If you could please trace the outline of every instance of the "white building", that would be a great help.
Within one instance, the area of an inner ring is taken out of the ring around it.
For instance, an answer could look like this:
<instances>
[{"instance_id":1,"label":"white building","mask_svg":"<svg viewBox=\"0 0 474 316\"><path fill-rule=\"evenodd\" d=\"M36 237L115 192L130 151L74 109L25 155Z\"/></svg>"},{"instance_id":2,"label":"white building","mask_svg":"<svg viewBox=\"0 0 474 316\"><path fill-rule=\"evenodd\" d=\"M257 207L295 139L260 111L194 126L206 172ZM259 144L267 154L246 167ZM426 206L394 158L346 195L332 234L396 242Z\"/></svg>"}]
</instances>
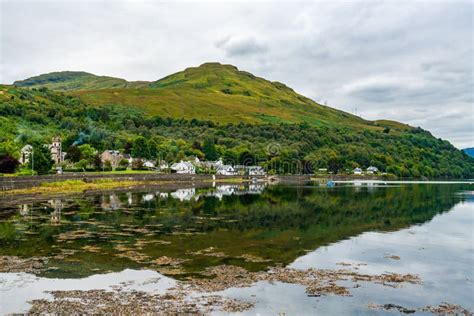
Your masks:
<instances>
[{"instance_id":1,"label":"white building","mask_svg":"<svg viewBox=\"0 0 474 316\"><path fill-rule=\"evenodd\" d=\"M194 163L195 165L200 167L203 168L212 169L216 169L216 170L224 165L222 159L220 159L216 161L200 161L198 157L196 157Z\"/></svg>"},{"instance_id":2,"label":"white building","mask_svg":"<svg viewBox=\"0 0 474 316\"><path fill-rule=\"evenodd\" d=\"M189 162L185 161L180 161L179 163L175 163L171 166L171 170L172 170L178 174L195 174L195 168L193 164Z\"/></svg>"},{"instance_id":3,"label":"white building","mask_svg":"<svg viewBox=\"0 0 474 316\"><path fill-rule=\"evenodd\" d=\"M250 166L248 167L247 168L249 177L250 176L262 176L266 175L266 173L263 167L259 166Z\"/></svg>"},{"instance_id":4,"label":"white building","mask_svg":"<svg viewBox=\"0 0 474 316\"><path fill-rule=\"evenodd\" d=\"M379 171L377 167L373 166L369 166L366 170L367 174L371 174L378 173L378 171Z\"/></svg>"},{"instance_id":5,"label":"white building","mask_svg":"<svg viewBox=\"0 0 474 316\"><path fill-rule=\"evenodd\" d=\"M222 165L217 167L216 174L221 175L233 175L237 174L234 168L230 165Z\"/></svg>"},{"instance_id":6,"label":"white building","mask_svg":"<svg viewBox=\"0 0 474 316\"><path fill-rule=\"evenodd\" d=\"M353 171L353 174L357 175L361 175L362 173L362 169L357 167L357 169L356 167Z\"/></svg>"},{"instance_id":7,"label":"white building","mask_svg":"<svg viewBox=\"0 0 474 316\"><path fill-rule=\"evenodd\" d=\"M152 161L148 160L144 162L143 165L144 167L149 168L155 168L155 165Z\"/></svg>"},{"instance_id":8,"label":"white building","mask_svg":"<svg viewBox=\"0 0 474 316\"><path fill-rule=\"evenodd\" d=\"M21 150L20 158L19 160L21 164L27 164L29 161L31 154L33 151L33 147L30 145L25 145Z\"/></svg>"},{"instance_id":9,"label":"white building","mask_svg":"<svg viewBox=\"0 0 474 316\"><path fill-rule=\"evenodd\" d=\"M158 169L161 170L165 170L169 168L169 166L167 162L163 160L160 160L158 165Z\"/></svg>"},{"instance_id":10,"label":"white building","mask_svg":"<svg viewBox=\"0 0 474 316\"><path fill-rule=\"evenodd\" d=\"M100 156L101 158L101 162L104 164L108 161L113 169L117 168L118 167L121 160L125 158L123 156L118 150L105 150Z\"/></svg>"}]
</instances>

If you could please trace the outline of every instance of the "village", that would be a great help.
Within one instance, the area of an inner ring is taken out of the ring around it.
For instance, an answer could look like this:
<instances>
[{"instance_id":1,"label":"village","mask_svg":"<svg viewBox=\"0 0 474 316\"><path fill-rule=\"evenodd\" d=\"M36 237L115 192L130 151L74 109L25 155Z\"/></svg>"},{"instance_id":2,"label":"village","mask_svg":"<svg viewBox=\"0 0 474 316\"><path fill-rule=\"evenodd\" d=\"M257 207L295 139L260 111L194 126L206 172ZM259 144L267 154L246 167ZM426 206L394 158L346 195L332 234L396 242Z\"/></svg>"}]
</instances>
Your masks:
<instances>
[{"instance_id":1,"label":"village","mask_svg":"<svg viewBox=\"0 0 474 316\"><path fill-rule=\"evenodd\" d=\"M168 162L163 159L150 160L139 157L133 157L129 154L113 149L109 149L99 153L95 153L96 160L100 163L97 171L121 171L132 170L153 171L163 173L171 173L192 175L193 174L213 174L225 176L266 176L267 172L264 167L256 165L237 165L225 164L221 158L214 161L200 160L199 157L189 157L176 162ZM44 147L48 148L54 165L54 172L61 174L68 171L91 171L85 163L80 164L82 168L77 168L80 162L75 164L69 159L68 155L62 148L61 136L56 136L52 138L51 144L45 144ZM32 145L25 145L21 150L19 162L23 166L27 166L34 170L34 154ZM357 176L383 174L374 166L370 166L364 170L359 167L345 171L349 174L352 174ZM315 172L319 174L328 174L327 168L320 168Z\"/></svg>"},{"instance_id":2,"label":"village","mask_svg":"<svg viewBox=\"0 0 474 316\"><path fill-rule=\"evenodd\" d=\"M122 153L118 150L105 150L98 155L102 171L124 171L129 169L134 170L143 170L160 172L165 173L188 174L193 174L202 173L229 176L245 175L250 176L265 176L266 172L263 167L254 165L249 166L224 164L223 160L219 159L215 161L202 161L197 157L190 157L186 160L182 160L170 163L162 159L153 160L145 159L138 157L133 157L129 154ZM54 163L56 173L62 173L68 170L75 170L74 165L69 159L67 153L63 150L60 136L54 136L52 140L51 144L44 144L50 151L51 158ZM34 170L34 155L33 146L29 145L25 145L21 150L19 162L24 166L29 166ZM85 172L88 169L83 168Z\"/></svg>"}]
</instances>

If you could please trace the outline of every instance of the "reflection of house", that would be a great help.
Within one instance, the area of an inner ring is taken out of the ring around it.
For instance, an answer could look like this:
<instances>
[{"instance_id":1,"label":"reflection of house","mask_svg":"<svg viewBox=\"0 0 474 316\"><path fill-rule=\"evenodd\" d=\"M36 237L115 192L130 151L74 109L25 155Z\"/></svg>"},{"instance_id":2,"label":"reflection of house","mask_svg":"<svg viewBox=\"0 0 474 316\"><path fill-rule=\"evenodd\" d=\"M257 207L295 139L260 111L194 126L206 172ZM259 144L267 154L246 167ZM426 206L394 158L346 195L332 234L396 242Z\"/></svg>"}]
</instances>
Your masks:
<instances>
[{"instance_id":1,"label":"reflection of house","mask_svg":"<svg viewBox=\"0 0 474 316\"><path fill-rule=\"evenodd\" d=\"M133 196L131 192L128 192L127 195L127 201L129 206L133 204Z\"/></svg>"},{"instance_id":2,"label":"reflection of house","mask_svg":"<svg viewBox=\"0 0 474 316\"><path fill-rule=\"evenodd\" d=\"M143 201L146 202L152 201L154 198L155 197L154 194L150 193L143 195L142 198Z\"/></svg>"},{"instance_id":3,"label":"reflection of house","mask_svg":"<svg viewBox=\"0 0 474 316\"><path fill-rule=\"evenodd\" d=\"M109 161L113 169L117 168L118 167L121 160L125 158L124 157L119 151L115 150L105 150L101 155L101 161L104 165L107 161Z\"/></svg>"},{"instance_id":4,"label":"reflection of house","mask_svg":"<svg viewBox=\"0 0 474 316\"><path fill-rule=\"evenodd\" d=\"M220 165L222 166L218 166L217 169L216 174L221 175L233 175L237 174L234 168L230 165Z\"/></svg>"},{"instance_id":5,"label":"reflection of house","mask_svg":"<svg viewBox=\"0 0 474 316\"><path fill-rule=\"evenodd\" d=\"M369 166L366 170L367 174L371 174L378 173L378 171L379 171L377 167L373 166Z\"/></svg>"},{"instance_id":6,"label":"reflection of house","mask_svg":"<svg viewBox=\"0 0 474 316\"><path fill-rule=\"evenodd\" d=\"M357 169L356 167L353 171L353 174L357 175L361 175L362 173L362 169L357 167Z\"/></svg>"},{"instance_id":7,"label":"reflection of house","mask_svg":"<svg viewBox=\"0 0 474 316\"><path fill-rule=\"evenodd\" d=\"M195 174L195 168L193 164L189 162L185 161L180 161L179 163L175 163L171 166L171 170L177 173L178 174Z\"/></svg>"},{"instance_id":8,"label":"reflection of house","mask_svg":"<svg viewBox=\"0 0 474 316\"><path fill-rule=\"evenodd\" d=\"M178 199L181 201L187 201L191 199L195 194L196 193L194 188L190 188L192 189L180 189L176 191L171 193L171 196L176 199Z\"/></svg>"},{"instance_id":9,"label":"reflection of house","mask_svg":"<svg viewBox=\"0 0 474 316\"><path fill-rule=\"evenodd\" d=\"M107 210L116 210L120 208L121 204L121 203L117 195L116 194L113 194L109 195L103 195L102 198L101 205L102 209Z\"/></svg>"},{"instance_id":10,"label":"reflection of house","mask_svg":"<svg viewBox=\"0 0 474 316\"><path fill-rule=\"evenodd\" d=\"M65 153L63 155L62 149L61 140L60 136L56 136L52 138L52 142L53 143L48 146L51 152L51 157L56 164L61 163L64 161Z\"/></svg>"},{"instance_id":11,"label":"reflection of house","mask_svg":"<svg viewBox=\"0 0 474 316\"><path fill-rule=\"evenodd\" d=\"M248 187L248 191L247 189L246 193L251 194L261 194L265 188L266 186L266 184L264 183L260 184L250 184Z\"/></svg>"},{"instance_id":12,"label":"reflection of house","mask_svg":"<svg viewBox=\"0 0 474 316\"><path fill-rule=\"evenodd\" d=\"M169 197L169 193L165 192L161 192L160 194L159 192L159 196L161 199L165 199Z\"/></svg>"},{"instance_id":13,"label":"reflection of house","mask_svg":"<svg viewBox=\"0 0 474 316\"><path fill-rule=\"evenodd\" d=\"M25 216L29 214L31 207L30 205L26 204L21 204L23 205L19 205L19 211L22 216Z\"/></svg>"},{"instance_id":14,"label":"reflection of house","mask_svg":"<svg viewBox=\"0 0 474 316\"><path fill-rule=\"evenodd\" d=\"M19 160L21 164L25 164L28 163L32 152L33 152L33 147L30 145L26 145L21 149L20 158Z\"/></svg>"},{"instance_id":15,"label":"reflection of house","mask_svg":"<svg viewBox=\"0 0 474 316\"><path fill-rule=\"evenodd\" d=\"M54 210L51 214L51 223L54 224L60 224L61 220L61 213L63 206L63 204L61 200L59 199L53 199L48 201L51 206L52 206Z\"/></svg>"}]
</instances>

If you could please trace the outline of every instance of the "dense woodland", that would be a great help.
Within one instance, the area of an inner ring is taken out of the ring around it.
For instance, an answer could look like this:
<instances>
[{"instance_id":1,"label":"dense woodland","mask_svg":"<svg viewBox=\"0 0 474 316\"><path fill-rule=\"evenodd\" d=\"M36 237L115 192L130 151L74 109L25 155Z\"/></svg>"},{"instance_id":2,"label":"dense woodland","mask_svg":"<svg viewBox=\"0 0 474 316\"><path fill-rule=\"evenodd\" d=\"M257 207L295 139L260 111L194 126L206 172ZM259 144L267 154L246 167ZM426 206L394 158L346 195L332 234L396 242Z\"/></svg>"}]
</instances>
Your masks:
<instances>
[{"instance_id":1,"label":"dense woodland","mask_svg":"<svg viewBox=\"0 0 474 316\"><path fill-rule=\"evenodd\" d=\"M38 148L43 144L50 142L52 136L61 134L63 141L63 150L67 152L66 160L83 167L101 169L97 154L106 149L116 149L144 159L162 159L171 162L193 157L209 160L220 158L231 164L258 164L266 167L270 173L312 173L321 168L327 168L329 172L340 173L348 172L356 167L376 166L380 170L400 177L429 178L447 177L464 178L474 176L474 159L454 147L447 141L435 138L428 132L420 128L407 129L387 128L382 131L344 127L313 126L306 124L266 123L262 124L236 123L221 124L211 121L178 119L147 115L139 109L116 105L92 106L85 104L78 98L44 88L27 89L10 86L0 86L0 170L8 173L6 166L11 166L19 156L20 149L26 144L32 144Z\"/></svg>"}]
</instances>

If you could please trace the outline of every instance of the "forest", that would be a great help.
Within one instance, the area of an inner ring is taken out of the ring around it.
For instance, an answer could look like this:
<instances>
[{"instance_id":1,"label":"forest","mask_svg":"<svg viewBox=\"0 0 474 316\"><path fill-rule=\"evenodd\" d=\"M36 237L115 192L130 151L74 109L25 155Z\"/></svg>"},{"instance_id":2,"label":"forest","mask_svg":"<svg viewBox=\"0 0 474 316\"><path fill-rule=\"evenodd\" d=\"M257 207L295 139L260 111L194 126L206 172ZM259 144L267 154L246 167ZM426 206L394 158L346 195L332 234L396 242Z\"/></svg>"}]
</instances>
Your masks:
<instances>
[{"instance_id":1,"label":"forest","mask_svg":"<svg viewBox=\"0 0 474 316\"><path fill-rule=\"evenodd\" d=\"M49 143L54 135L62 137L68 168L84 167L101 170L98 154L107 149L115 149L139 158L154 160L164 160L169 163L196 157L206 160L214 160L221 158L227 164L257 164L265 167L269 173L285 174L300 173L313 173L320 169L326 169L332 173L347 173L356 167L376 166L382 172L405 178L466 178L474 176L474 159L457 149L447 141L434 137L427 131L420 128L398 128L394 126L379 130L346 126L316 126L305 123L221 123L209 120L188 119L150 115L137 108L111 104L98 106L89 105L77 97L43 87L30 89L4 85L0 89L0 173L19 169L15 161L19 159L20 151L24 145L31 144L40 151L43 144ZM47 173L51 166L47 166L43 171ZM44 163L49 164L47 156Z\"/></svg>"}]
</instances>

